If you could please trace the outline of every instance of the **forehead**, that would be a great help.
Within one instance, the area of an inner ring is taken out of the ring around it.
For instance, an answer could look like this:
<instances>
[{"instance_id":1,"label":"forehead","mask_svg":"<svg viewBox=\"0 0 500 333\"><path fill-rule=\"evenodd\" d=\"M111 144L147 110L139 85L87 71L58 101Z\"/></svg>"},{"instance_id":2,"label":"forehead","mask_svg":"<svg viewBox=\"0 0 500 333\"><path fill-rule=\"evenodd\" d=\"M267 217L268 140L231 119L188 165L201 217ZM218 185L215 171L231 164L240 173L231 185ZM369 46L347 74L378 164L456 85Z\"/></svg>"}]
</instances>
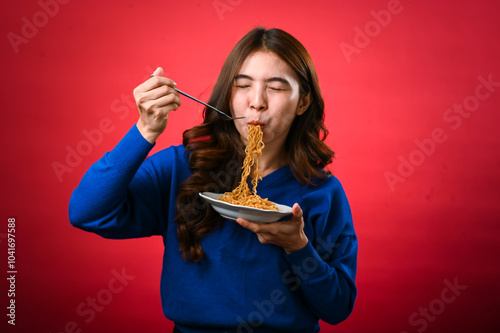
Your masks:
<instances>
[{"instance_id":1,"label":"forehead","mask_svg":"<svg viewBox=\"0 0 500 333\"><path fill-rule=\"evenodd\" d=\"M273 52L269 51L258 51L250 54L246 57L241 66L237 74L244 74L250 76L255 79L273 77L289 77L297 80L296 74L294 72L286 62Z\"/></svg>"}]
</instances>

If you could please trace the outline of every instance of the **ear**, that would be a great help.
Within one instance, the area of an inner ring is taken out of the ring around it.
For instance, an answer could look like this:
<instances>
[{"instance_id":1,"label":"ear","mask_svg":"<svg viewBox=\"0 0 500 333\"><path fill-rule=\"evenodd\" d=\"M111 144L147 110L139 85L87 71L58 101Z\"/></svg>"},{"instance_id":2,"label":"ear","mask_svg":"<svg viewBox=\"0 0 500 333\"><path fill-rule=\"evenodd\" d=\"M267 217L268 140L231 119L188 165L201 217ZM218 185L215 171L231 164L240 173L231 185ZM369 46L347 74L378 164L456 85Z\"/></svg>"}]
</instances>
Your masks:
<instances>
[{"instance_id":1,"label":"ear","mask_svg":"<svg viewBox=\"0 0 500 333\"><path fill-rule=\"evenodd\" d=\"M296 111L296 115L299 116L301 115L308 109L312 102L311 93L307 93L309 94L302 96L300 100Z\"/></svg>"}]
</instances>

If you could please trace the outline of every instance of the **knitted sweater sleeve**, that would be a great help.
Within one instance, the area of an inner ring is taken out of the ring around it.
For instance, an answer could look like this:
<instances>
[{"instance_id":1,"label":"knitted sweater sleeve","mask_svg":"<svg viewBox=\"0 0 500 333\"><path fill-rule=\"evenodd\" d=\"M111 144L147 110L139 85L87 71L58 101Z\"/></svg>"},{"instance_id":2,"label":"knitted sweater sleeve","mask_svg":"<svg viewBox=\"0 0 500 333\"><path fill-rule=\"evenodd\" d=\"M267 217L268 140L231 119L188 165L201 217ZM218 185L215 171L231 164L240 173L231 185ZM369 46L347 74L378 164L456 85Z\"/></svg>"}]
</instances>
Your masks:
<instances>
[{"instance_id":1,"label":"knitted sweater sleeve","mask_svg":"<svg viewBox=\"0 0 500 333\"><path fill-rule=\"evenodd\" d=\"M294 275L293 283L290 288L299 290L311 310L322 320L331 324L336 324L346 319L352 311L357 293L355 282L358 243L354 229L349 205L343 189L336 178L332 177L335 187L330 191L318 191L311 195L306 196L303 201L303 210L307 210L304 216L305 224L310 223L314 229L314 234L308 235L309 243L302 249L285 256Z\"/></svg>"},{"instance_id":2,"label":"knitted sweater sleeve","mask_svg":"<svg viewBox=\"0 0 500 333\"><path fill-rule=\"evenodd\" d=\"M107 153L99 160L89 168L72 194L69 205L69 218L72 225L78 228L95 233L103 237L117 239L143 237L161 233L159 222L161 212L157 185L149 168L145 167L143 163L153 146L142 137L135 124L113 150Z\"/></svg>"}]
</instances>

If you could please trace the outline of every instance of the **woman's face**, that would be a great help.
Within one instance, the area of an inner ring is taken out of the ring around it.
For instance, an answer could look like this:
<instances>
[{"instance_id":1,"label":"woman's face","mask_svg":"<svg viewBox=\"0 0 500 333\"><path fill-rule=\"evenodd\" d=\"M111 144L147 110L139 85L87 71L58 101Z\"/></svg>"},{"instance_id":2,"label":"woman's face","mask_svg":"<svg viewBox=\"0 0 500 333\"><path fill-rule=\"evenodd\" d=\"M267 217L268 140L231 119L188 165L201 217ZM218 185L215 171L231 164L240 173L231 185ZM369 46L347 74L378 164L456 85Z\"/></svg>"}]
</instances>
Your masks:
<instances>
[{"instance_id":1,"label":"woman's face","mask_svg":"<svg viewBox=\"0 0 500 333\"><path fill-rule=\"evenodd\" d=\"M247 134L247 124L261 125L264 133L263 140L267 147L273 147L278 150L283 147L292 122L296 116L303 114L309 105L308 97L301 98L298 79L296 75L289 66L274 53L269 51L258 51L247 56L235 78L233 85L230 106L233 116L246 118L235 120L235 126L246 144Z\"/></svg>"}]
</instances>

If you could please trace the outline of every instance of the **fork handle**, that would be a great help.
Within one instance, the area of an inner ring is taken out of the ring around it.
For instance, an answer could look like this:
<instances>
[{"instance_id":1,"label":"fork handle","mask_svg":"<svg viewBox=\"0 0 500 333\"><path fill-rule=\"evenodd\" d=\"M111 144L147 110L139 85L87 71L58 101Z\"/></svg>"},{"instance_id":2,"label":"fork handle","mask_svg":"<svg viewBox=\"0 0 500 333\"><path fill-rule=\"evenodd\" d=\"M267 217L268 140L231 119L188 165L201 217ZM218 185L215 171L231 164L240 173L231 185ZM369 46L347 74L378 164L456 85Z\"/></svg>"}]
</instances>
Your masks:
<instances>
[{"instance_id":1,"label":"fork handle","mask_svg":"<svg viewBox=\"0 0 500 333\"><path fill-rule=\"evenodd\" d=\"M227 117L231 117L225 113L210 105L188 94L176 88L173 89L177 91L177 92L191 99L208 107L223 115Z\"/></svg>"}]
</instances>

